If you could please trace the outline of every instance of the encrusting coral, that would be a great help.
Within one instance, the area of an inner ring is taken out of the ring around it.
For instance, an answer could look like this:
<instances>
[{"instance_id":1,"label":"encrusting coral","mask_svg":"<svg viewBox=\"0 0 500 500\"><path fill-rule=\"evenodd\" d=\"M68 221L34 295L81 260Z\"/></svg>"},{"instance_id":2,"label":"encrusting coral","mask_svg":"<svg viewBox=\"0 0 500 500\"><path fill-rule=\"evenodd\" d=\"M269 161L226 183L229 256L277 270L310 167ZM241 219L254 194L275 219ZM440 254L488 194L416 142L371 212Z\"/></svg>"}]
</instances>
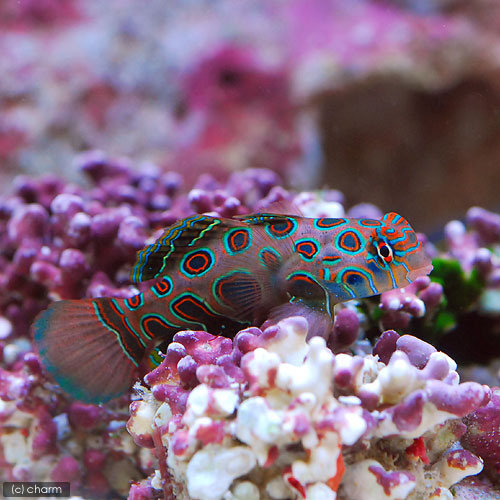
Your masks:
<instances>
[{"instance_id":1,"label":"encrusting coral","mask_svg":"<svg viewBox=\"0 0 500 500\"><path fill-rule=\"evenodd\" d=\"M129 276L136 251L159 236L163 227L193 212L207 212L228 217L260 210L280 199L292 202L308 217L380 215L376 207L361 204L345 212L341 193L334 191L294 194L281 187L279 177L271 171L255 169L233 174L225 183L203 175L191 190L183 186L180 175L152 168L136 174L128 161L90 152L80 158L80 168L94 185L85 189L52 177L17 179L11 194L0 199L0 332L1 342L0 400L2 480L69 480L75 493L90 498L128 495L132 499L176 496L180 498L353 498L450 498L455 484L484 468L495 482L498 478L499 437L492 423L499 419L498 390L475 382L460 383L455 361L412 333L451 334L466 314L447 281L451 275L467 294L467 317L484 318L495 326L500 318L488 297L498 292L498 215L472 208L465 225L455 222L447 226L444 250L427 243L438 273L380 297L340 304L329 337L307 339L307 322L299 316L240 331L233 340L198 331L180 331L166 348L164 360L138 384L131 405L128 395L101 407L71 401L44 372L30 342L29 327L35 315L52 300L103 295L129 297L139 289L130 284ZM438 326L451 317L445 328Z\"/></svg>"}]
</instances>

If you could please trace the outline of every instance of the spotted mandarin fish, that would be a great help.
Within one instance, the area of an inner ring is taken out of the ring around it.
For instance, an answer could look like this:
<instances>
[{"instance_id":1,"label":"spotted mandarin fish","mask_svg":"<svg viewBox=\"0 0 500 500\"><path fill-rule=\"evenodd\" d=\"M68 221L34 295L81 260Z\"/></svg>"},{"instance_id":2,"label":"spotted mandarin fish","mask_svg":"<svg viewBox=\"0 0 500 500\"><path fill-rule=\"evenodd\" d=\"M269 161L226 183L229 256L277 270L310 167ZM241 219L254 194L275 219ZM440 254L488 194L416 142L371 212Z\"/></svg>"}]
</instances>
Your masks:
<instances>
[{"instance_id":1,"label":"spotted mandarin fish","mask_svg":"<svg viewBox=\"0 0 500 500\"><path fill-rule=\"evenodd\" d=\"M44 364L60 385L75 398L90 402L104 402L122 394L129 389L141 363L161 341L169 341L178 330L204 330L229 337L250 324L259 325L267 318L278 320L295 313L306 317L312 334L323 334L333 326L333 305L347 300L375 295L394 288L406 286L419 276L428 274L433 267L415 233L405 219L396 213L388 213L382 219L308 218L282 214L260 213L229 219L198 215L183 219L167 229L159 239L139 252L132 276L134 282L154 280L149 290L127 299L107 298L57 301L38 316L34 324L34 338Z\"/></svg>"}]
</instances>

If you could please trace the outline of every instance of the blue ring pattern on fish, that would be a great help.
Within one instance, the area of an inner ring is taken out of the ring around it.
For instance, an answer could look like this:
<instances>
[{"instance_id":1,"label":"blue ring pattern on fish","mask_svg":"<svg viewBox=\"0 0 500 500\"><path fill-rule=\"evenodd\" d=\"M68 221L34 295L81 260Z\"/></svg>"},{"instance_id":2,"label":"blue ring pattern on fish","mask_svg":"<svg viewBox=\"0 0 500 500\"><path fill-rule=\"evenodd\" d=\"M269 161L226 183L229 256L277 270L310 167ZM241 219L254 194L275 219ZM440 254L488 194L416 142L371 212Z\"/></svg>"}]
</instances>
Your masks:
<instances>
[{"instance_id":1,"label":"blue ring pattern on fish","mask_svg":"<svg viewBox=\"0 0 500 500\"><path fill-rule=\"evenodd\" d=\"M159 298L165 298L170 294L173 289L174 285L172 279L168 276L164 276L154 284L151 289L154 294Z\"/></svg>"},{"instance_id":2,"label":"blue ring pattern on fish","mask_svg":"<svg viewBox=\"0 0 500 500\"><path fill-rule=\"evenodd\" d=\"M335 228L337 228L348 224L350 222L344 218L318 218L313 220L313 224L314 228L320 231L329 231Z\"/></svg>"},{"instance_id":3,"label":"blue ring pattern on fish","mask_svg":"<svg viewBox=\"0 0 500 500\"><path fill-rule=\"evenodd\" d=\"M299 253L303 260L309 262L313 261L320 251L321 247L320 243L314 239L310 237L300 239L295 242L295 251Z\"/></svg>"},{"instance_id":4,"label":"blue ring pattern on fish","mask_svg":"<svg viewBox=\"0 0 500 500\"><path fill-rule=\"evenodd\" d=\"M378 220L370 219L359 219L357 222L357 224L363 227L380 227L382 224L382 222Z\"/></svg>"},{"instance_id":5,"label":"blue ring pattern on fish","mask_svg":"<svg viewBox=\"0 0 500 500\"><path fill-rule=\"evenodd\" d=\"M336 276L335 281L345 287L353 299L356 298L357 294L354 290L357 286L358 289L362 287L362 283L365 281L367 282L373 295L377 294L377 289L374 284L374 275L368 271L360 267L354 266L347 266L340 271ZM364 295L370 295L370 293L363 292Z\"/></svg>"},{"instance_id":6,"label":"blue ring pattern on fish","mask_svg":"<svg viewBox=\"0 0 500 500\"><path fill-rule=\"evenodd\" d=\"M127 308L131 311L133 311L143 306L144 304L144 297L142 294L138 294L126 299L125 299L124 303Z\"/></svg>"},{"instance_id":7,"label":"blue ring pattern on fish","mask_svg":"<svg viewBox=\"0 0 500 500\"><path fill-rule=\"evenodd\" d=\"M229 231L224 235L223 240L224 247L228 255L236 255L245 251L252 245L252 233L249 229L245 228L237 228Z\"/></svg>"},{"instance_id":8,"label":"blue ring pattern on fish","mask_svg":"<svg viewBox=\"0 0 500 500\"><path fill-rule=\"evenodd\" d=\"M180 266L180 270L187 278L199 278L209 272L216 263L216 255L210 248L202 248L191 251L185 254L181 260Z\"/></svg>"},{"instance_id":9,"label":"blue ring pattern on fish","mask_svg":"<svg viewBox=\"0 0 500 500\"><path fill-rule=\"evenodd\" d=\"M298 226L297 221L291 218L287 217L285 218L271 221L266 224L265 229L268 234L273 238L277 239L281 239L291 237L296 231Z\"/></svg>"},{"instance_id":10,"label":"blue ring pattern on fish","mask_svg":"<svg viewBox=\"0 0 500 500\"><path fill-rule=\"evenodd\" d=\"M335 237L334 244L336 249L340 252L349 254L350 255L356 255L364 251L366 242L359 230L352 228L339 232Z\"/></svg>"},{"instance_id":11,"label":"blue ring pattern on fish","mask_svg":"<svg viewBox=\"0 0 500 500\"><path fill-rule=\"evenodd\" d=\"M140 327L142 334L150 339L158 338L161 333L167 330L174 328L180 328L180 326L170 322L166 320L166 319L163 315L155 313L149 313L142 316L140 320Z\"/></svg>"}]
</instances>

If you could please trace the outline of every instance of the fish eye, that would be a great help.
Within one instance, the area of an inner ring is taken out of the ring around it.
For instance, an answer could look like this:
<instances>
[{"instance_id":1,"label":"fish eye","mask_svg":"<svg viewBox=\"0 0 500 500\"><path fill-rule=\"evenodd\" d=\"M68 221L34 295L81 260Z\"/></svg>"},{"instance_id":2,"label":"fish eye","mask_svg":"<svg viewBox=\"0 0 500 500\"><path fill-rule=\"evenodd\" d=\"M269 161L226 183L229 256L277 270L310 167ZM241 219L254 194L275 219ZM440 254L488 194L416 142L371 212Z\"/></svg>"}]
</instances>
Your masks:
<instances>
[{"instance_id":1,"label":"fish eye","mask_svg":"<svg viewBox=\"0 0 500 500\"><path fill-rule=\"evenodd\" d=\"M379 257L385 261L386 263L390 263L392 260L393 256L393 252L391 247L387 244L383 242L382 242L378 245L377 249Z\"/></svg>"}]
</instances>

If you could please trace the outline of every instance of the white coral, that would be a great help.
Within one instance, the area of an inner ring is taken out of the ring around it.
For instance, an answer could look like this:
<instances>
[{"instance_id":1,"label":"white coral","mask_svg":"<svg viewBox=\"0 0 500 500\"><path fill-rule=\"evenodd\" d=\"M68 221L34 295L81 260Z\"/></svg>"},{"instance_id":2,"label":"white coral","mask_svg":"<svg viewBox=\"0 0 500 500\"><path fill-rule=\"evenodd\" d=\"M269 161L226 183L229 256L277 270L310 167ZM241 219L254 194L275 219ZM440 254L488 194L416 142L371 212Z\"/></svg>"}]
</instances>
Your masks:
<instances>
[{"instance_id":1,"label":"white coral","mask_svg":"<svg viewBox=\"0 0 500 500\"><path fill-rule=\"evenodd\" d=\"M415 479L405 473L393 474L393 480L385 483L378 479L377 475L372 471L377 469L386 472L378 461L371 459L366 459L352 465L347 469L343 479L343 490L346 498L360 500L373 500L377 499L392 500L405 500L415 487L416 483Z\"/></svg>"},{"instance_id":2,"label":"white coral","mask_svg":"<svg viewBox=\"0 0 500 500\"><path fill-rule=\"evenodd\" d=\"M404 431L396 426L394 410L416 394L426 394L428 381L447 380L452 387L458 382L453 361L441 353L432 353L424 369L412 365L407 354L397 350L386 365L373 356L334 355L327 347L324 338L314 337L306 344L307 330L304 318L288 318L278 323L278 334L269 337L266 344L244 355L240 364L248 383L232 383L229 388L220 389L201 383L190 392L182 419L173 419L171 425L163 427L163 441L168 448L168 464L177 484L185 485L190 498L202 500L243 500L299 498L336 500L339 483L344 500L404 499L421 492L416 477L423 477L423 463L418 456L408 457L406 450L414 438L438 431L438 425L457 416L439 409L424 397L420 422L405 421L407 408L403 412ZM432 467L434 479L425 492L440 491L441 498L447 498L448 487L465 476L477 473L483 465L470 453L464 456L468 466L459 472L454 454L444 457ZM344 464L342 452L363 439L364 450L376 445L382 437L401 457L401 470L364 456L359 448L354 463L351 457L342 479ZM151 421L151 413L139 411L134 418L145 421ZM335 397L337 381L341 385L343 394ZM369 417L365 405L366 397L372 406ZM144 430L139 424L128 428Z\"/></svg>"},{"instance_id":3,"label":"white coral","mask_svg":"<svg viewBox=\"0 0 500 500\"><path fill-rule=\"evenodd\" d=\"M256 460L254 455L248 447L242 446L235 446L231 448L227 448L217 445L209 445L194 454L187 467L186 474L188 491L191 497L201 500L216 500L221 498L227 491L235 479L247 473L255 466Z\"/></svg>"},{"instance_id":4,"label":"white coral","mask_svg":"<svg viewBox=\"0 0 500 500\"><path fill-rule=\"evenodd\" d=\"M289 391L292 395L297 396L304 393L308 393L313 394L316 398L317 403L324 401L327 396L331 392L332 376L334 356L330 350L326 348L326 343L324 339L320 337L313 337L309 342L310 349L306 359L301 365L297 366L287 363L281 363L277 371L276 386L285 391Z\"/></svg>"}]
</instances>

